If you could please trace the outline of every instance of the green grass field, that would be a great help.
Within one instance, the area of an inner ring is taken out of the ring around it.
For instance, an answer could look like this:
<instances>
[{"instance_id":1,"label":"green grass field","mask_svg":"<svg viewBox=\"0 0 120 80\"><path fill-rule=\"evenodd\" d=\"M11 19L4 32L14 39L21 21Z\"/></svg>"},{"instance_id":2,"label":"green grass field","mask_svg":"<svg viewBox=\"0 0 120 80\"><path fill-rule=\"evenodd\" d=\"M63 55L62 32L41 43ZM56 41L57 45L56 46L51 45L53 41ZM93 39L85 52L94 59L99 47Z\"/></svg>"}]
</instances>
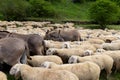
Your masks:
<instances>
[{"instance_id":1,"label":"green grass field","mask_svg":"<svg viewBox=\"0 0 120 80\"><path fill-rule=\"evenodd\" d=\"M54 6L56 7L56 11L60 13L59 15L60 19L61 19L64 20L62 19L67 20L89 20L89 14L88 10L92 2L88 2L81 4L76 4L78 3L75 4L71 2L68 1L68 2L55 5Z\"/></svg>"},{"instance_id":2,"label":"green grass field","mask_svg":"<svg viewBox=\"0 0 120 80\"><path fill-rule=\"evenodd\" d=\"M63 20L61 21L68 20L78 20L83 21L90 20L89 17L89 12L88 12L90 5L92 5L93 2L86 2L81 4L79 3L73 3L70 1L65 0L64 2L60 3L54 3L53 6L55 7L55 11L59 14L55 17L45 18L27 18L27 20L39 20L37 21L42 20L46 20L47 19L48 20L59 21Z\"/></svg>"},{"instance_id":3,"label":"green grass field","mask_svg":"<svg viewBox=\"0 0 120 80\"><path fill-rule=\"evenodd\" d=\"M76 28L82 27L86 29L99 29L100 26L96 24L78 24L80 25L75 25ZM120 30L120 25L107 25L108 30L109 29Z\"/></svg>"}]
</instances>

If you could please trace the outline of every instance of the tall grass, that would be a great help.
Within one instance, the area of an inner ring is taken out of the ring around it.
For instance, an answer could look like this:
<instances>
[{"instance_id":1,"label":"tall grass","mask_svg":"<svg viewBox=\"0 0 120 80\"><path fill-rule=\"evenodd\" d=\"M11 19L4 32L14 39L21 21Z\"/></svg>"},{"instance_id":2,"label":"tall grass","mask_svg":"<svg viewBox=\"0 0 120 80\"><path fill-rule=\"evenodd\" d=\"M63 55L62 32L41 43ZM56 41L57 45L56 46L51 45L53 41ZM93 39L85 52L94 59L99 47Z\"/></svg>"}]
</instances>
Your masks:
<instances>
[{"instance_id":1,"label":"tall grass","mask_svg":"<svg viewBox=\"0 0 120 80\"><path fill-rule=\"evenodd\" d=\"M92 2L86 2L82 4L78 3L73 3L69 1L65 1L62 3L58 3L54 4L54 7L56 7L56 12L58 12L59 13L58 18L64 20L62 19L67 20L89 20L89 14L88 10L90 6L91 4L92 6Z\"/></svg>"}]
</instances>

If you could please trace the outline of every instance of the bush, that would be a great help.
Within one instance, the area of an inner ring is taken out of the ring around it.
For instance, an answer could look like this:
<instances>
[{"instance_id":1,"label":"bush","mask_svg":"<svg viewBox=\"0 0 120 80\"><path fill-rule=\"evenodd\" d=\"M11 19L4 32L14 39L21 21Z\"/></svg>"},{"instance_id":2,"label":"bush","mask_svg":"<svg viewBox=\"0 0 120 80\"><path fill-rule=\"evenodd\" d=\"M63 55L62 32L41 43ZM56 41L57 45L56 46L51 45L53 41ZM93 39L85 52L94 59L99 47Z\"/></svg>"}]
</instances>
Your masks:
<instances>
[{"instance_id":1,"label":"bush","mask_svg":"<svg viewBox=\"0 0 120 80\"><path fill-rule=\"evenodd\" d=\"M90 1L97 1L95 0L72 0L73 3L82 3Z\"/></svg>"},{"instance_id":2,"label":"bush","mask_svg":"<svg viewBox=\"0 0 120 80\"><path fill-rule=\"evenodd\" d=\"M44 0L52 3L57 2L62 2L62 0Z\"/></svg>"},{"instance_id":3,"label":"bush","mask_svg":"<svg viewBox=\"0 0 120 80\"><path fill-rule=\"evenodd\" d=\"M117 21L119 19L118 15L119 11L119 9L117 5L111 1L105 0L99 0L97 1L91 6L89 12L90 10L90 18L97 22L98 22L98 25L99 23L101 27L99 28L104 29L105 29L107 24Z\"/></svg>"},{"instance_id":4,"label":"bush","mask_svg":"<svg viewBox=\"0 0 120 80\"><path fill-rule=\"evenodd\" d=\"M120 6L120 0L110 0L117 3L116 4Z\"/></svg>"},{"instance_id":5,"label":"bush","mask_svg":"<svg viewBox=\"0 0 120 80\"><path fill-rule=\"evenodd\" d=\"M72 0L73 3L84 3L86 1L84 0Z\"/></svg>"},{"instance_id":6,"label":"bush","mask_svg":"<svg viewBox=\"0 0 120 80\"><path fill-rule=\"evenodd\" d=\"M33 18L34 17L50 17L55 15L55 11L53 6L52 6L50 2L47 2L43 0L30 0L30 2L32 6L31 9L33 10L31 10Z\"/></svg>"},{"instance_id":7,"label":"bush","mask_svg":"<svg viewBox=\"0 0 120 80\"><path fill-rule=\"evenodd\" d=\"M28 1L22 0L1 0L0 5L0 11L2 16L4 20L23 20L26 16L26 11L29 5L30 4L26 2Z\"/></svg>"}]
</instances>

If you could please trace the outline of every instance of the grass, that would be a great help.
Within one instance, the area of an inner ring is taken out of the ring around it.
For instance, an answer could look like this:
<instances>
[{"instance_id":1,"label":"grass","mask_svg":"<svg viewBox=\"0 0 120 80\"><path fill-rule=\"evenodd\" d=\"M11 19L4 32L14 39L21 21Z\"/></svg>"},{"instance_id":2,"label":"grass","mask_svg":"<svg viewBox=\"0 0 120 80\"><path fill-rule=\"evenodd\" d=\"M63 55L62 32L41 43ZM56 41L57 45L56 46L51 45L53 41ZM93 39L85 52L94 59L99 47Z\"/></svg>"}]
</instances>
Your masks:
<instances>
[{"instance_id":1,"label":"grass","mask_svg":"<svg viewBox=\"0 0 120 80\"><path fill-rule=\"evenodd\" d=\"M97 24L81 24L79 25L75 25L76 28L82 27L86 29L99 29L101 27ZM107 25L108 30L109 29L120 30L120 25Z\"/></svg>"},{"instance_id":2,"label":"grass","mask_svg":"<svg viewBox=\"0 0 120 80\"><path fill-rule=\"evenodd\" d=\"M66 0L64 2L60 3L54 3L53 6L55 7L55 11L59 14L55 17L45 18L27 18L27 20L39 20L37 21L42 20L47 20L45 19L50 20L57 21L55 20L59 21L70 20L77 20L84 21L88 20L86 21L90 20L89 17L89 10L88 12L90 5L92 5L93 2L86 2L81 4L79 3L73 3L69 0L70 1Z\"/></svg>"},{"instance_id":3,"label":"grass","mask_svg":"<svg viewBox=\"0 0 120 80\"><path fill-rule=\"evenodd\" d=\"M111 29L120 30L120 25L108 25L108 29Z\"/></svg>"},{"instance_id":4,"label":"grass","mask_svg":"<svg viewBox=\"0 0 120 80\"><path fill-rule=\"evenodd\" d=\"M93 2L86 2L81 4L79 3L73 3L69 1L65 1L62 3L58 3L54 4L54 6L57 12L59 12L59 16L63 21L63 19L66 20L83 20L81 21L85 20L89 20L89 11L88 11L90 6L91 6Z\"/></svg>"},{"instance_id":5,"label":"grass","mask_svg":"<svg viewBox=\"0 0 120 80\"><path fill-rule=\"evenodd\" d=\"M89 12L88 11L90 4L91 6L91 2L87 2L83 4L74 4L72 3L68 5L70 6L65 7L63 10L63 12L65 16L64 15L65 19L69 20L73 19L71 20L81 20L81 21L85 20L89 20L89 14L88 16Z\"/></svg>"}]
</instances>

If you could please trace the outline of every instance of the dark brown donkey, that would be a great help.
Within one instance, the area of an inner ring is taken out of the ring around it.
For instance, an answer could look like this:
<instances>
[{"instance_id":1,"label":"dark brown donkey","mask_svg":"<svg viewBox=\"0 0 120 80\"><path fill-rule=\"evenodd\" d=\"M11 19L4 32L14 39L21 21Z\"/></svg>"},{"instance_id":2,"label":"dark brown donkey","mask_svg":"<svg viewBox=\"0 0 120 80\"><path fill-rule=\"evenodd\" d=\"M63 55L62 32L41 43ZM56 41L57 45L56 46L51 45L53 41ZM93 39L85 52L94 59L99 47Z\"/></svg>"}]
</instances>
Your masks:
<instances>
[{"instance_id":1,"label":"dark brown donkey","mask_svg":"<svg viewBox=\"0 0 120 80\"><path fill-rule=\"evenodd\" d=\"M44 54L44 40L40 35L36 34L27 34L29 35L15 33L11 33L7 31L0 31L0 38L11 37L18 38L22 39L28 43L28 45L30 52L31 55L40 55Z\"/></svg>"},{"instance_id":2,"label":"dark brown donkey","mask_svg":"<svg viewBox=\"0 0 120 80\"><path fill-rule=\"evenodd\" d=\"M29 54L29 50L28 46L24 40L18 38L14 38L8 37L9 38L4 38L0 39L0 63L4 63L3 62L11 66L15 65L17 63L21 63L26 64L27 62L27 58L30 59L31 59Z\"/></svg>"}]
</instances>

